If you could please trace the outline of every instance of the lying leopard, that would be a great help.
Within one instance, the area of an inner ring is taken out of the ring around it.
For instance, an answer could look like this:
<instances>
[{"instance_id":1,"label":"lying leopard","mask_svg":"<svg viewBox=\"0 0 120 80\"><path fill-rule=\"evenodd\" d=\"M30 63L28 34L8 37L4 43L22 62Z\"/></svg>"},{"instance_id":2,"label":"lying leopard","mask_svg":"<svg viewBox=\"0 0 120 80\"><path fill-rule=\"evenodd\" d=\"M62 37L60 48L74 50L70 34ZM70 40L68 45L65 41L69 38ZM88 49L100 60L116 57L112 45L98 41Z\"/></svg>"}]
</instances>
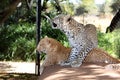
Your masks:
<instances>
[{"instance_id":1,"label":"lying leopard","mask_svg":"<svg viewBox=\"0 0 120 80\"><path fill-rule=\"evenodd\" d=\"M82 63L84 59L87 55L88 52L92 50L91 49L95 48L96 46L97 48L97 34L95 26L91 24L89 24L85 26L83 24L79 23L73 19L70 15L59 15L53 19L53 28L55 29L59 29L64 33L65 33L68 38L70 44L72 49L70 55L69 59L61 64L64 66L65 65L71 65L73 67L79 67Z\"/></svg>"},{"instance_id":2,"label":"lying leopard","mask_svg":"<svg viewBox=\"0 0 120 80\"><path fill-rule=\"evenodd\" d=\"M42 74L44 67L57 64L60 62L66 61L68 58L69 54L71 50L71 48L67 48L65 47L59 42L58 41L51 38L46 37L42 39L41 39L37 47L37 50L41 53L42 52L47 54L43 63L40 69L40 74Z\"/></svg>"},{"instance_id":3,"label":"lying leopard","mask_svg":"<svg viewBox=\"0 0 120 80\"><path fill-rule=\"evenodd\" d=\"M46 53L46 56L44 61L40 69L41 70L40 73L41 75L44 69L44 67L52 65L59 64L60 64L62 67L61 62L66 61L69 57L71 50L71 48L64 47L60 42L52 38L44 37L46 38L41 39L41 40L38 45L37 48L37 49L39 52L43 52ZM105 63L120 63L120 62L119 60L112 57L106 52L101 49L97 48L93 48L87 55L85 59L84 58L84 62L90 62L94 63L98 62Z\"/></svg>"}]
</instances>

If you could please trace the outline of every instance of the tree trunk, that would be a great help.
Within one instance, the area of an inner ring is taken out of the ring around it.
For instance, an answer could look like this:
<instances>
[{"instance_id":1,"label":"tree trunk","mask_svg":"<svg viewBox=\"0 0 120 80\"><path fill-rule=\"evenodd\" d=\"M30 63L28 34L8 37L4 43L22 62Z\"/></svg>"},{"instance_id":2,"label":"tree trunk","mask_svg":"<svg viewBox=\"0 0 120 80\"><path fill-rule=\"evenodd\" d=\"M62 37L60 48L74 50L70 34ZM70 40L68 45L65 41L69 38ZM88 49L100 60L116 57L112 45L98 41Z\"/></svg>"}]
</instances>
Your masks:
<instances>
[{"instance_id":1,"label":"tree trunk","mask_svg":"<svg viewBox=\"0 0 120 80\"><path fill-rule=\"evenodd\" d=\"M1 12L0 13L1 19L0 20L0 24L2 24L6 19L7 21L7 19L12 13L16 8L18 4L19 4L21 0L13 0L13 2Z\"/></svg>"}]
</instances>

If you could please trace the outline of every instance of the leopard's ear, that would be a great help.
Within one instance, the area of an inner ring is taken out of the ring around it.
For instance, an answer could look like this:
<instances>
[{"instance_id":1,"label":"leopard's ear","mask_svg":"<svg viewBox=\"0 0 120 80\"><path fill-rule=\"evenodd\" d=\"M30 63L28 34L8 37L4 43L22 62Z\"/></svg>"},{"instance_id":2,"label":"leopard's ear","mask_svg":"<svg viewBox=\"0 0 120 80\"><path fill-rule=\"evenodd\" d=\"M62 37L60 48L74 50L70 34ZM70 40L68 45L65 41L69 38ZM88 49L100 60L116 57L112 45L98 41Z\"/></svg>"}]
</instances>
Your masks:
<instances>
[{"instance_id":1,"label":"leopard's ear","mask_svg":"<svg viewBox=\"0 0 120 80\"><path fill-rule=\"evenodd\" d=\"M48 38L48 36L43 37L46 38Z\"/></svg>"},{"instance_id":2,"label":"leopard's ear","mask_svg":"<svg viewBox=\"0 0 120 80\"><path fill-rule=\"evenodd\" d=\"M46 36L43 38L48 42L49 42L49 38L50 37Z\"/></svg>"},{"instance_id":3,"label":"leopard's ear","mask_svg":"<svg viewBox=\"0 0 120 80\"><path fill-rule=\"evenodd\" d=\"M65 20L67 22L69 22L71 19L72 18L71 15L66 15Z\"/></svg>"}]
</instances>

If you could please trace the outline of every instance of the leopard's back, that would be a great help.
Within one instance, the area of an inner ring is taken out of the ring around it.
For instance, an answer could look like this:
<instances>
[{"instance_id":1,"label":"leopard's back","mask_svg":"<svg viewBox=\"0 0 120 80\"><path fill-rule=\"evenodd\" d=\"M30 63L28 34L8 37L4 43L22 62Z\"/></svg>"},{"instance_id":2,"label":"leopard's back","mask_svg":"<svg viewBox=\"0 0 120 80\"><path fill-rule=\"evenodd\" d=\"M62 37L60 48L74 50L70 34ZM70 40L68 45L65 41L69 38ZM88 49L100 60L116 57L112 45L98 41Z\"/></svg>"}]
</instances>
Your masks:
<instances>
[{"instance_id":1,"label":"leopard's back","mask_svg":"<svg viewBox=\"0 0 120 80\"><path fill-rule=\"evenodd\" d=\"M94 47L97 47L98 45L97 32L96 27L92 24L88 24L83 27L85 27L85 31L87 35L87 37L90 41L91 39L92 44L93 42Z\"/></svg>"},{"instance_id":2,"label":"leopard's back","mask_svg":"<svg viewBox=\"0 0 120 80\"><path fill-rule=\"evenodd\" d=\"M111 56L105 51L99 48L93 48L88 54L85 59L84 62L91 62L95 63L99 62L104 63L120 63L120 61L118 59L114 58Z\"/></svg>"}]
</instances>

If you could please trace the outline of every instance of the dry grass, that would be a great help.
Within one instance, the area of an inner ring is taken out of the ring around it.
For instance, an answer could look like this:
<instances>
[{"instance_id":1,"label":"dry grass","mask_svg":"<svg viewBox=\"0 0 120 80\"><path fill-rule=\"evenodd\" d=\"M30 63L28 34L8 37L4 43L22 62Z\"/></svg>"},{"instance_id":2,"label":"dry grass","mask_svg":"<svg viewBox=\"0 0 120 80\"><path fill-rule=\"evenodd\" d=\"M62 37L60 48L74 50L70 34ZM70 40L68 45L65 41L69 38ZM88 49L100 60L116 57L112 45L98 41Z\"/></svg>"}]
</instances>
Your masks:
<instances>
[{"instance_id":1,"label":"dry grass","mask_svg":"<svg viewBox=\"0 0 120 80\"><path fill-rule=\"evenodd\" d=\"M111 14L107 14L103 16L91 15L86 15L82 16L84 15L78 16L74 16L74 19L81 23L85 24L83 25L88 24L94 24L97 28L99 31L104 32L106 31L106 29L110 24L113 17L113 15Z\"/></svg>"}]
</instances>

